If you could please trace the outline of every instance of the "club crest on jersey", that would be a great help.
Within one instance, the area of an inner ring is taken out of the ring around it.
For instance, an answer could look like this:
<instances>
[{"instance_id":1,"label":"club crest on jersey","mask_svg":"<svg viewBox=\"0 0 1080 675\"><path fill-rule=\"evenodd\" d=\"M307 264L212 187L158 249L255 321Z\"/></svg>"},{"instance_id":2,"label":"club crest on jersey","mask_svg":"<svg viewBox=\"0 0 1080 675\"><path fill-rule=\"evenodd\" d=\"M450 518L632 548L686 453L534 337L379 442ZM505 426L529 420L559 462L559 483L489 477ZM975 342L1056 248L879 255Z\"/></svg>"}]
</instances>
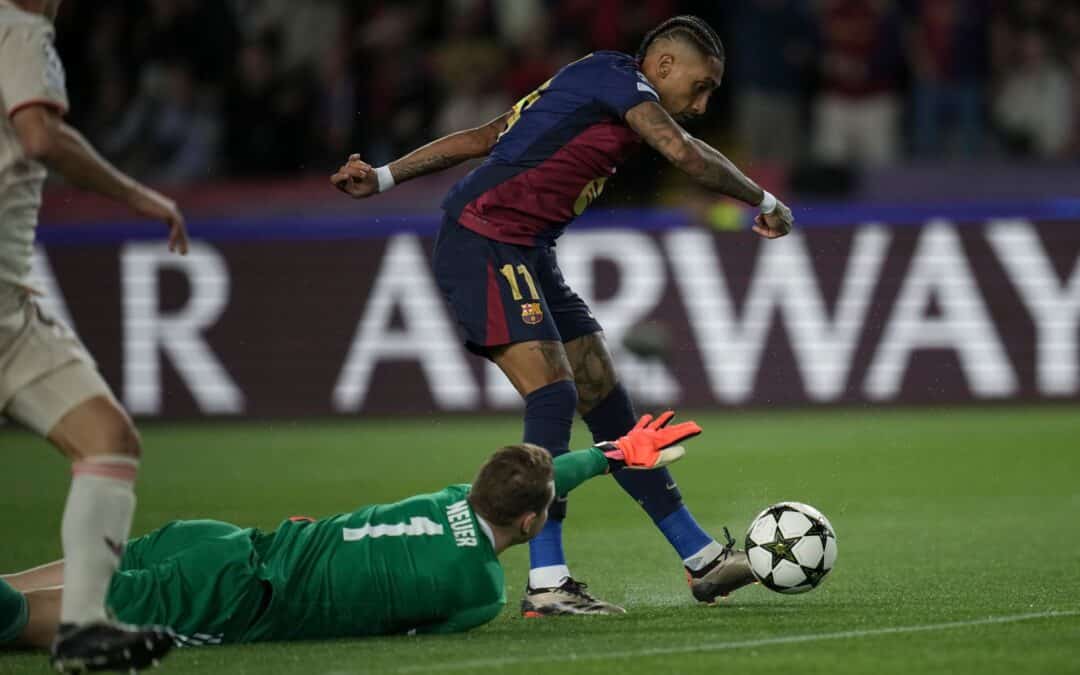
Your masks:
<instances>
[{"instance_id":1,"label":"club crest on jersey","mask_svg":"<svg viewBox=\"0 0 1080 675\"><path fill-rule=\"evenodd\" d=\"M522 312L521 317L524 324L533 325L540 323L543 319L543 312L540 303L534 302L522 304Z\"/></svg>"}]
</instances>

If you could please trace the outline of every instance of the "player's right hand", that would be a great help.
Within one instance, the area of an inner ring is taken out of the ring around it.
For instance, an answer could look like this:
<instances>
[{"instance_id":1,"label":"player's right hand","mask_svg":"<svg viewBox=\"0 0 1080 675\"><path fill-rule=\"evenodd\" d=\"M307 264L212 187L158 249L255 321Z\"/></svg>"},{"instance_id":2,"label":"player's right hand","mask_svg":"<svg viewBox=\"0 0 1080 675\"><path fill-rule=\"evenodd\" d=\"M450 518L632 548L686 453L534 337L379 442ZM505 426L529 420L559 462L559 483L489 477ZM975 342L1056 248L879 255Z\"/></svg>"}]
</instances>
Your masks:
<instances>
[{"instance_id":1,"label":"player's right hand","mask_svg":"<svg viewBox=\"0 0 1080 675\"><path fill-rule=\"evenodd\" d=\"M355 198L365 198L378 193L378 181L373 167L363 161L358 154L353 154L330 178L331 183L341 191Z\"/></svg>"},{"instance_id":2,"label":"player's right hand","mask_svg":"<svg viewBox=\"0 0 1080 675\"><path fill-rule=\"evenodd\" d=\"M143 186L138 186L130 201L131 208L141 216L165 223L169 227L168 247L169 251L186 255L188 251L188 235L184 218L177 205L173 200L150 188Z\"/></svg>"},{"instance_id":3,"label":"player's right hand","mask_svg":"<svg viewBox=\"0 0 1080 675\"><path fill-rule=\"evenodd\" d=\"M769 239L774 239L784 236L790 232L794 223L794 217L789 207L778 201L776 208L769 214L758 214L754 219L753 231L763 237Z\"/></svg>"},{"instance_id":4,"label":"player's right hand","mask_svg":"<svg viewBox=\"0 0 1080 675\"><path fill-rule=\"evenodd\" d=\"M701 427L692 421L685 422L672 426L667 426L676 414L672 411L666 411L654 420L651 414L643 415L632 430L616 441L598 446L609 460L622 461L627 469L653 469L665 466L681 458L685 453L685 449L675 444L686 439L696 436L702 432Z\"/></svg>"}]
</instances>

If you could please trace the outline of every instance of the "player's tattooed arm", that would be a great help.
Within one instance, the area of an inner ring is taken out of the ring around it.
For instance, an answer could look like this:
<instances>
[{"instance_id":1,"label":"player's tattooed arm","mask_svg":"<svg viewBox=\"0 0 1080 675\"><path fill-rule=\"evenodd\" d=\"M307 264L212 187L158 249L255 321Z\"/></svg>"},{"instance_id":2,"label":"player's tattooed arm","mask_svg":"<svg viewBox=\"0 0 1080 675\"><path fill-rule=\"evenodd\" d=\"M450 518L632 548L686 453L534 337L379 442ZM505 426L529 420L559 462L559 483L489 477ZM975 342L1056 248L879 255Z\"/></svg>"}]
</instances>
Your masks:
<instances>
[{"instance_id":1,"label":"player's tattooed arm","mask_svg":"<svg viewBox=\"0 0 1080 675\"><path fill-rule=\"evenodd\" d=\"M506 127L509 112L482 126L450 134L425 145L392 162L388 165L395 184L455 166L467 160L487 156L495 144L499 135ZM376 178L376 170L354 153L331 177L331 182L339 189L356 198L363 198L378 193L378 182Z\"/></svg>"},{"instance_id":2,"label":"player's tattooed arm","mask_svg":"<svg viewBox=\"0 0 1080 675\"><path fill-rule=\"evenodd\" d=\"M713 147L689 134L656 102L649 101L638 104L626 113L626 121L638 134L676 166L709 188L754 206L761 204L765 193L758 185L744 174L727 158ZM790 231L794 221L791 211L784 203L778 202L775 209L768 214L760 214L755 217L753 231L766 238L773 239L784 236Z\"/></svg>"},{"instance_id":3,"label":"player's tattooed arm","mask_svg":"<svg viewBox=\"0 0 1080 675\"><path fill-rule=\"evenodd\" d=\"M396 183L449 168L469 159L488 156L499 135L505 128L509 113L505 114L480 127L454 133L434 141L389 164Z\"/></svg>"},{"instance_id":4,"label":"player's tattooed arm","mask_svg":"<svg viewBox=\"0 0 1080 675\"><path fill-rule=\"evenodd\" d=\"M762 188L746 176L723 155L712 147L687 133L657 102L647 101L634 106L626 113L626 120L630 127L674 165L709 188L740 200L751 205L759 205L764 195Z\"/></svg>"},{"instance_id":5,"label":"player's tattooed arm","mask_svg":"<svg viewBox=\"0 0 1080 675\"><path fill-rule=\"evenodd\" d=\"M755 216L753 230L758 234L769 239L774 239L785 235L789 233L794 223L794 217L789 207L782 202L778 201L774 210L768 214L759 214ZM699 151L709 159L710 170L718 173L706 183L711 186L727 178L745 181L757 188L755 184L747 178L726 157L706 143L696 138L691 137L691 142L695 144ZM725 193L734 196L733 193L721 188L716 188ZM760 203L760 198L756 201L747 203L754 205ZM714 169L710 167L719 167Z\"/></svg>"}]
</instances>

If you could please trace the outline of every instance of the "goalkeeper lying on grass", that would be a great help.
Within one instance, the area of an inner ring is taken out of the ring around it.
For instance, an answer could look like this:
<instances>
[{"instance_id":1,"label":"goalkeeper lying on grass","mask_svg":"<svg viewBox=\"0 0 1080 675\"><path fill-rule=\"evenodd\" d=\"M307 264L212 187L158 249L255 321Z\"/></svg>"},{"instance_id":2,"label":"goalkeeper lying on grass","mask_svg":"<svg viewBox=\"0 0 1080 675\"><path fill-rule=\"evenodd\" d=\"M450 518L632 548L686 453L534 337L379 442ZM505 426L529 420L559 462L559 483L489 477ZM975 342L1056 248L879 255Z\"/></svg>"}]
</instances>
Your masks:
<instances>
[{"instance_id":1,"label":"goalkeeper lying on grass","mask_svg":"<svg viewBox=\"0 0 1080 675\"><path fill-rule=\"evenodd\" d=\"M472 485L452 485L437 493L415 496L393 504L364 506L355 511L318 520L292 517L271 534L218 521L177 521L129 542L108 594L107 602L119 620L137 625L158 624L173 628L181 645L331 638L402 633L444 633L464 631L493 620L506 603L503 572L496 556L510 546L527 542L543 528L549 504L590 478L619 470L660 468L683 456L683 448L673 445L702 431L693 421L667 426L674 414L668 411L654 421L648 414L622 439L552 459L549 453L536 445L520 444L500 448L481 467ZM58 625L63 563L59 562L7 577L0 584L0 635L26 646L49 647Z\"/></svg>"}]
</instances>

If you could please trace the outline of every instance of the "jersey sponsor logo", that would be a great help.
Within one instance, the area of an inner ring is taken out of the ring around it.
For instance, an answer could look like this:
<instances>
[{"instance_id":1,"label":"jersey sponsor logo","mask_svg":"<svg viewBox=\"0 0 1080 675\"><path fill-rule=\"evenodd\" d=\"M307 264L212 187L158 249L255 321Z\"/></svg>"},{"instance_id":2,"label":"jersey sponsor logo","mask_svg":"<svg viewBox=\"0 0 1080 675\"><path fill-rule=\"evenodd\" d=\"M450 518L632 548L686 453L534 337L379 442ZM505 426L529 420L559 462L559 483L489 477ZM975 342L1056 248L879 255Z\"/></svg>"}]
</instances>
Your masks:
<instances>
[{"instance_id":1,"label":"jersey sponsor logo","mask_svg":"<svg viewBox=\"0 0 1080 675\"><path fill-rule=\"evenodd\" d=\"M459 547L473 547L477 546L476 526L465 499L452 504L446 508L446 514L455 540L455 544Z\"/></svg>"},{"instance_id":2,"label":"jersey sponsor logo","mask_svg":"<svg viewBox=\"0 0 1080 675\"><path fill-rule=\"evenodd\" d=\"M518 122L522 114L537 101L550 84L553 78L552 77L535 90L521 99L512 107L504 129L498 136L499 140Z\"/></svg>"},{"instance_id":3,"label":"jersey sponsor logo","mask_svg":"<svg viewBox=\"0 0 1080 675\"><path fill-rule=\"evenodd\" d=\"M575 215L581 215L592 202L602 193L608 177L599 177L588 182L584 187L575 202L573 208Z\"/></svg>"},{"instance_id":4,"label":"jersey sponsor logo","mask_svg":"<svg viewBox=\"0 0 1080 675\"><path fill-rule=\"evenodd\" d=\"M524 324L533 325L540 323L543 319L543 312L540 303L532 302L534 303L523 303L521 317Z\"/></svg>"},{"instance_id":5,"label":"jersey sponsor logo","mask_svg":"<svg viewBox=\"0 0 1080 675\"><path fill-rule=\"evenodd\" d=\"M444 533L444 526L425 517L411 517L408 523L378 524L377 525L367 524L359 528L343 528L342 532L344 541L355 541L367 538L377 538L387 536L393 537L398 536L429 536L440 535Z\"/></svg>"}]
</instances>

